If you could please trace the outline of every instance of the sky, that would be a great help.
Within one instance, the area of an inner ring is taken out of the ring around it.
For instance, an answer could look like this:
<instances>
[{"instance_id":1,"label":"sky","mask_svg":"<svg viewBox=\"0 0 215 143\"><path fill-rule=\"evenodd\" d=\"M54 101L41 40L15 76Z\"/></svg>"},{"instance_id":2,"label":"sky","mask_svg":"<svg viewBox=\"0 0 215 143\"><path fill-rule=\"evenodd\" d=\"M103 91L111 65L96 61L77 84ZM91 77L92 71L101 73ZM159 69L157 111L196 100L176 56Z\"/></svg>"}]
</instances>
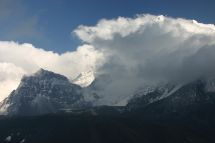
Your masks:
<instances>
[{"instance_id":1,"label":"sky","mask_svg":"<svg viewBox=\"0 0 215 143\"><path fill-rule=\"evenodd\" d=\"M133 17L137 14L148 13L158 15L160 14L173 17L180 17L190 19L194 19L200 22L207 23L215 23L215 7L214 9L215 2L212 0L0 0L0 40L5 41L16 41L20 43L31 43L37 47L61 53L68 51L75 50L81 42L72 32L75 29L80 25L95 25L101 18L109 19L116 18L120 16L127 17Z\"/></svg>"},{"instance_id":2,"label":"sky","mask_svg":"<svg viewBox=\"0 0 215 143\"><path fill-rule=\"evenodd\" d=\"M98 104L113 105L131 95L138 89L163 83L180 84L184 84L202 78L215 78L215 24L214 6L215 4L212 0L155 0L67 0L0 0L0 101L6 98L13 90L17 88L23 75L31 75L41 68L61 74L67 77L72 82L80 73L92 73L92 77L100 80L94 85L103 90L97 91L101 97ZM108 81L104 78L108 76Z\"/></svg>"}]
</instances>

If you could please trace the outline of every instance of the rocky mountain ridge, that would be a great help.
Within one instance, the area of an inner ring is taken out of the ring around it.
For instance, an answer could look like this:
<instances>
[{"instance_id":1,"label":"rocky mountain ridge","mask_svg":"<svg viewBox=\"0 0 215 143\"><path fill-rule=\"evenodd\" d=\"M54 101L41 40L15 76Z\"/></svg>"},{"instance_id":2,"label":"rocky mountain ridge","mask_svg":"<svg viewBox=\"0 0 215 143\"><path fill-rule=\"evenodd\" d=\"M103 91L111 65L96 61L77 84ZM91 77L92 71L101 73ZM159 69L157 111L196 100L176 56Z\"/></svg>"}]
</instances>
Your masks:
<instances>
[{"instance_id":1,"label":"rocky mountain ridge","mask_svg":"<svg viewBox=\"0 0 215 143\"><path fill-rule=\"evenodd\" d=\"M103 76L106 78L100 78L100 80L94 80L90 86L86 87L82 87L78 85L72 83L64 76L42 69L30 76L24 76L21 81L19 87L15 90L4 100L0 104L0 115L37 115L51 113L56 113L63 110L66 111L79 110L83 110L91 108L99 111L98 106L102 106L106 105L105 103L101 105L96 105L101 97L102 89L97 86L100 82L108 84L109 80L108 76ZM136 91L133 95L127 97L121 101L127 105L123 107L123 112L131 112L140 110L146 112L150 114L159 113L167 113L179 111L183 109L184 110L193 106L200 106L204 104L215 104L215 80L211 79L207 79L194 81L186 84L182 84L164 83L156 85L150 86L144 86ZM120 105L113 104L111 109L115 108L115 107ZM105 82L101 82L101 80L108 80ZM119 109L116 107L116 112ZM122 112L121 107L119 112ZM83 79L83 76L80 77Z\"/></svg>"}]
</instances>

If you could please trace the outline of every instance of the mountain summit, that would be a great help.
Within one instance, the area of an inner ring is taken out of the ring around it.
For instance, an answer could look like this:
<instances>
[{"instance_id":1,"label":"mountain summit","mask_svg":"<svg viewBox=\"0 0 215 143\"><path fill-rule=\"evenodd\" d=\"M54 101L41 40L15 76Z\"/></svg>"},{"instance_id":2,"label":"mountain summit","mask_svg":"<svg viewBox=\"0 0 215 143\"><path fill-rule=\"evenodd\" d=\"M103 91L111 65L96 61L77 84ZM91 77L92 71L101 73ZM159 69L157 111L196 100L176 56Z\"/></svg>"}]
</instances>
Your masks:
<instances>
[{"instance_id":1,"label":"mountain summit","mask_svg":"<svg viewBox=\"0 0 215 143\"><path fill-rule=\"evenodd\" d=\"M76 78L72 80L73 83L81 86L82 87L86 87L90 85L94 80L95 79L93 71L90 70L90 71L80 73Z\"/></svg>"},{"instance_id":2,"label":"mountain summit","mask_svg":"<svg viewBox=\"0 0 215 143\"><path fill-rule=\"evenodd\" d=\"M52 113L62 109L69 108L77 108L85 106L87 104L84 101L82 93L82 88L75 84L70 83L68 79L64 76L59 74L42 69L30 76L24 76L21 81L19 87L15 90L4 100L0 104L0 110L1 114L10 114L15 115L13 114L26 115L35 115L48 113Z\"/></svg>"}]
</instances>

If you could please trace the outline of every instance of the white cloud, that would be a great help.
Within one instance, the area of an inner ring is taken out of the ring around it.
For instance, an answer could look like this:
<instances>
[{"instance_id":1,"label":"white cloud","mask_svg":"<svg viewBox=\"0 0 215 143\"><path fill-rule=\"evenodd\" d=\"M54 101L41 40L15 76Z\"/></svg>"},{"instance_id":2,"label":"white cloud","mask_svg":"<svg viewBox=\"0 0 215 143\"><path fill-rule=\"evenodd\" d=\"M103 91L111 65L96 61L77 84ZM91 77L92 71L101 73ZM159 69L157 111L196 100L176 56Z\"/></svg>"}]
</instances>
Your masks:
<instances>
[{"instance_id":1,"label":"white cloud","mask_svg":"<svg viewBox=\"0 0 215 143\"><path fill-rule=\"evenodd\" d=\"M100 20L96 26L87 26L81 25L74 31L77 36L82 40L85 42L92 43L99 39L104 40L112 40L116 37L114 36L120 35L121 37L125 37L130 35L133 34L141 33L145 31L150 28L158 28L154 30L160 30L156 32L161 32L165 33L172 32L178 36L180 35L177 35L181 33L188 34L204 34L208 35L213 34L215 33L215 26L212 24L206 24L198 23L197 21L193 20L188 20L180 18L176 19L167 17L161 15L157 16L147 14L145 15L139 15L138 14L136 18L128 18L120 17L116 19L108 20L104 19Z\"/></svg>"},{"instance_id":2,"label":"white cloud","mask_svg":"<svg viewBox=\"0 0 215 143\"><path fill-rule=\"evenodd\" d=\"M215 72L215 68L214 66L215 60L214 56L215 52L215 26L212 24L203 24L196 21L179 18L173 18L162 16L156 16L146 14L148 15L138 15L133 18L127 18L121 17L109 20L104 19L98 22L98 24L94 26L79 26L74 32L83 42L92 45L97 50L102 52L105 57L105 64L97 71L100 72L109 74L112 79L111 83L105 85L104 90L104 98L100 100L109 100L108 104L112 104L110 100L114 98L112 101L120 100L120 98L126 97L139 87L143 86L146 81L156 82L160 81L177 82L187 82L201 77L214 76Z\"/></svg>"},{"instance_id":3,"label":"white cloud","mask_svg":"<svg viewBox=\"0 0 215 143\"><path fill-rule=\"evenodd\" d=\"M26 72L21 68L17 67L13 64L9 63L0 63L0 92L1 90L0 101L1 101L8 95L9 95L11 91L17 87L19 83L21 78Z\"/></svg>"},{"instance_id":4,"label":"white cloud","mask_svg":"<svg viewBox=\"0 0 215 143\"><path fill-rule=\"evenodd\" d=\"M30 44L21 44L14 42L0 41L0 101L7 96L9 92L10 92L17 87L21 78L25 74L30 74L36 72L40 68L42 68L59 73L64 75L71 79L75 78L79 74L84 71L93 70L93 71L97 68L98 64L97 60L99 59L101 63L100 57L102 57L102 55L96 51L95 51L93 47L89 45L83 45L77 48L77 50L72 52L67 52L62 54L58 54L51 51L46 51L42 49L37 48Z\"/></svg>"}]
</instances>

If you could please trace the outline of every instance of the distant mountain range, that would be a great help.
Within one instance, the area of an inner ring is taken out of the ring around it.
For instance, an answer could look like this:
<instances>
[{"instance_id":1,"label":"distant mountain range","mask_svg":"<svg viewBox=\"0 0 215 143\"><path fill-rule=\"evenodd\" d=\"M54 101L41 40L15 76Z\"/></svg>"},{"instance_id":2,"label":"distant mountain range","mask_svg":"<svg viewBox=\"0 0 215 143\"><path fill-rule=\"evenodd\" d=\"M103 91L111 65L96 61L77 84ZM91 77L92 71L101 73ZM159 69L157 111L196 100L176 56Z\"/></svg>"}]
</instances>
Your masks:
<instances>
[{"instance_id":1,"label":"distant mountain range","mask_svg":"<svg viewBox=\"0 0 215 143\"><path fill-rule=\"evenodd\" d=\"M56 113L61 111L76 110L83 110L91 108L95 108L95 103L99 100L102 89L101 89L96 86L99 82L99 80L106 80L108 85L108 77L103 77L98 80L93 78L91 72L86 73L79 76L71 83L66 77L46 70L42 69L30 76L24 76L21 81L19 87L15 90L5 99L0 103L0 114L5 115L38 115L50 113ZM203 106L215 106L215 80L210 79L208 80L199 80L188 83L187 84L179 85L167 83L160 84L153 86L145 86L142 88L137 90L133 95L128 98L122 100L122 102L126 102L128 104L123 107L123 112L143 112L148 115L163 115L171 113L183 112L184 113L190 110L194 110ZM77 85L77 83L81 84L82 86ZM115 105L111 105L116 108ZM99 107L96 107L97 111Z\"/></svg>"}]
</instances>

